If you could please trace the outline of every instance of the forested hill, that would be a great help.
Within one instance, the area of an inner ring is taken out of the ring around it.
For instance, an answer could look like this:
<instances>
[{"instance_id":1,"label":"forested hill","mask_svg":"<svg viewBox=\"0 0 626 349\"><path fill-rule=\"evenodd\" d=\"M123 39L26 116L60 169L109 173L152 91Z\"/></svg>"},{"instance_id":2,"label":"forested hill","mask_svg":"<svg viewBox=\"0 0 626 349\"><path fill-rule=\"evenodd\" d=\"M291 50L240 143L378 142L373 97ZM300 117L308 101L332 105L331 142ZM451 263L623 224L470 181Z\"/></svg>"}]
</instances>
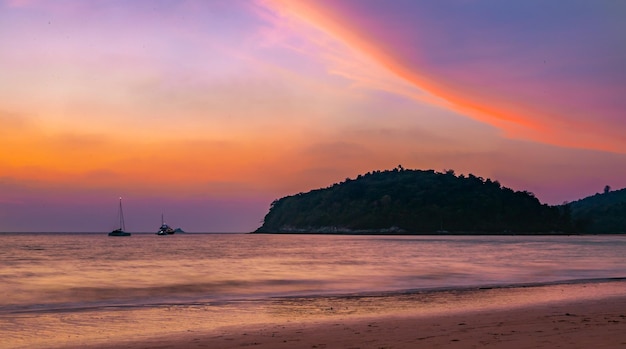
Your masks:
<instances>
[{"instance_id":1,"label":"forested hill","mask_svg":"<svg viewBox=\"0 0 626 349\"><path fill-rule=\"evenodd\" d=\"M433 171L409 170L399 167L393 170L376 171L321 189L282 198L273 202L270 209L257 233L435 233L556 233L571 232L569 212L561 207L552 207L541 203L532 193L516 191L501 186L498 182L471 175L456 176L453 171L440 173Z\"/></svg>"},{"instance_id":2,"label":"forested hill","mask_svg":"<svg viewBox=\"0 0 626 349\"><path fill-rule=\"evenodd\" d=\"M626 189L611 191L608 186L602 195L601 193L570 203L571 211L571 215L583 231L590 233L600 234L613 233L626 233Z\"/></svg>"}]
</instances>

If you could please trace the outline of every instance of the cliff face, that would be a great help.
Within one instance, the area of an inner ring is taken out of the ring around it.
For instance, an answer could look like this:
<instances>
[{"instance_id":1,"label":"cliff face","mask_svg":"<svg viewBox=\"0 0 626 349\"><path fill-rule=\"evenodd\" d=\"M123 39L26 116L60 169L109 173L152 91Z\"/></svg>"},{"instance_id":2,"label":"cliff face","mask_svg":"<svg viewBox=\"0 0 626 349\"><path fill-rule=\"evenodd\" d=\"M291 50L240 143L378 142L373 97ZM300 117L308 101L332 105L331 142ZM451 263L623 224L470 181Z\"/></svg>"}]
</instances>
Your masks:
<instances>
[{"instance_id":1,"label":"cliff face","mask_svg":"<svg viewBox=\"0 0 626 349\"><path fill-rule=\"evenodd\" d=\"M542 204L532 193L515 191L501 186L498 182L474 176L456 176L453 171L444 172L398 169L368 173L325 188L282 198L273 202L263 224L256 232L263 233L391 233L531 233L571 232L571 224L563 209Z\"/></svg>"}]
</instances>

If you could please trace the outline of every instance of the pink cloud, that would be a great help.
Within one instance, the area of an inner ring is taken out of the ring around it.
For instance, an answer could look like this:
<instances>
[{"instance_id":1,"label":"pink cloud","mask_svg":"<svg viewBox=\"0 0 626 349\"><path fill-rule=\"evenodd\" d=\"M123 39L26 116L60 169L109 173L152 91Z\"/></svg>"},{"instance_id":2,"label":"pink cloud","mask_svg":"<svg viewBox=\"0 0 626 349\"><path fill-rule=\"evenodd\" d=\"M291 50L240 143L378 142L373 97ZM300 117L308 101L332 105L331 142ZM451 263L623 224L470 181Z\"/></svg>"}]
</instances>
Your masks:
<instances>
[{"instance_id":1,"label":"pink cloud","mask_svg":"<svg viewBox=\"0 0 626 349\"><path fill-rule=\"evenodd\" d=\"M288 16L302 20L336 37L350 47L366 55L414 86L446 101L439 104L478 120L497 126L510 137L578 148L586 148L617 152L626 152L626 139L622 136L625 125L621 115L625 109L626 76L623 67L626 51L621 43L626 31L617 14L610 14L603 4L576 3L566 9L546 7L541 4L468 4L456 6L445 3L435 5L413 2L385 4L368 1L301 1L296 4L277 0L268 2ZM623 29L615 32L614 25ZM378 88L387 89L382 83Z\"/></svg>"}]
</instances>

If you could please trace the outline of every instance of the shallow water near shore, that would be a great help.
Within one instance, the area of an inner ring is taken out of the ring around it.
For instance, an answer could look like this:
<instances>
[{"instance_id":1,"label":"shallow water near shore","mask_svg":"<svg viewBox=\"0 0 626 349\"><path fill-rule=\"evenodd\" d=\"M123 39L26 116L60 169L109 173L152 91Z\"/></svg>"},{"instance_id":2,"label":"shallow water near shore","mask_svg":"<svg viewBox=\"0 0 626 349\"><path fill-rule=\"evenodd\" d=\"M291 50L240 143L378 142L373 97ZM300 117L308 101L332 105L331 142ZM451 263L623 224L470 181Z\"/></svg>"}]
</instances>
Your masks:
<instances>
[{"instance_id":1,"label":"shallow water near shore","mask_svg":"<svg viewBox=\"0 0 626 349\"><path fill-rule=\"evenodd\" d=\"M153 234L135 234L130 237L109 237L104 234L0 234L0 278L4 295L0 300L0 330L8 347L33 347L69 342L107 340L125 335L152 336L163 332L213 328L235 324L314 317L399 313L409 305L419 304L424 313L463 309L479 309L488 306L510 306L541 301L563 301L562 291L566 289L579 298L618 295L626 292L626 236L337 236L313 235L186 234L159 237Z\"/></svg>"}]
</instances>

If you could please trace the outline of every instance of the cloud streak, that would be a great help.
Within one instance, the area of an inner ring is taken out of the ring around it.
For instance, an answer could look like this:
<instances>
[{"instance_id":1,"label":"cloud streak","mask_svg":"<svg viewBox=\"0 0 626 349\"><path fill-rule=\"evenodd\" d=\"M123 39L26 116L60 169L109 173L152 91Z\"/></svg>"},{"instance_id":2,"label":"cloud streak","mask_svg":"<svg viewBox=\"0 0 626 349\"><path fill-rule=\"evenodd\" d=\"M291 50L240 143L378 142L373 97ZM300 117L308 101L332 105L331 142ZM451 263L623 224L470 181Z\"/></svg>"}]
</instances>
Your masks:
<instances>
[{"instance_id":1,"label":"cloud streak","mask_svg":"<svg viewBox=\"0 0 626 349\"><path fill-rule=\"evenodd\" d=\"M301 1L296 3L278 0L267 2L287 15L305 22L333 36L415 87L445 102L430 101L499 128L511 137L570 147L595 149L623 153L626 148L625 138L620 133L625 124L620 116L626 108L624 98L626 75L622 65L626 57L626 50L622 44L626 38L626 30L621 20L625 7L609 2L591 3L578 1L562 6L555 3L531 2L505 4L491 1L465 3L398 1L391 5L373 1ZM378 81L376 88L397 92Z\"/></svg>"}]
</instances>

